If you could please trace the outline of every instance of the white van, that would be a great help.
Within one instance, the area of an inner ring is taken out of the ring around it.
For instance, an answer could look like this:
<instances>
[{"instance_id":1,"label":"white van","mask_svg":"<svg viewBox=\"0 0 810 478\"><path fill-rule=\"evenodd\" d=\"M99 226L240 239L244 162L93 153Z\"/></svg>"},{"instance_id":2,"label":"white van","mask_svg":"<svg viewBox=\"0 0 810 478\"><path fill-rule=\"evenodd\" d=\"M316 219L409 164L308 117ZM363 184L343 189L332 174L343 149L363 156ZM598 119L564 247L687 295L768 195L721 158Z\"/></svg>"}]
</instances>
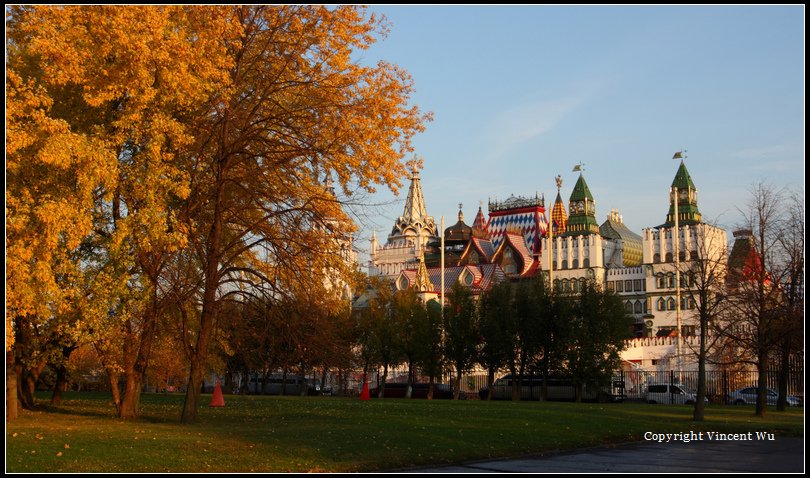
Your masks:
<instances>
[{"instance_id":1,"label":"white van","mask_svg":"<svg viewBox=\"0 0 810 478\"><path fill-rule=\"evenodd\" d=\"M685 389L680 385L674 384L648 384L646 390L646 401L651 404L695 404L697 395ZM704 396L704 401L708 404L708 399Z\"/></svg>"}]
</instances>

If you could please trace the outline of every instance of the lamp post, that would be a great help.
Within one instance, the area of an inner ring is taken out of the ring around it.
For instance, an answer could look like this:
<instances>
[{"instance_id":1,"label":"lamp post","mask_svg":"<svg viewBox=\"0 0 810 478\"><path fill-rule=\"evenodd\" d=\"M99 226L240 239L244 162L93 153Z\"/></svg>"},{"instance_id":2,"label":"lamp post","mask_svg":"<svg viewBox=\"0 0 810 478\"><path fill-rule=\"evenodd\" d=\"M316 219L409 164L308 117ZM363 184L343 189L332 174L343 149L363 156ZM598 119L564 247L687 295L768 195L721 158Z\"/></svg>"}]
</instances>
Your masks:
<instances>
[{"instance_id":1,"label":"lamp post","mask_svg":"<svg viewBox=\"0 0 810 478\"><path fill-rule=\"evenodd\" d=\"M682 324L681 319L681 311L680 302L681 298L680 289L680 272L679 249L679 229L678 206L678 186L672 188L672 192L674 205L674 232L673 236L674 246L673 245L675 264L676 292L676 310L677 332L677 365L680 375L681 369L682 342L681 331Z\"/></svg>"},{"instance_id":2,"label":"lamp post","mask_svg":"<svg viewBox=\"0 0 810 478\"><path fill-rule=\"evenodd\" d=\"M554 289L553 284L553 233L554 219L553 215L554 211L554 205L552 207L548 229L549 230L548 237L548 253L549 261L548 259L549 273L549 287L550 295L553 294ZM562 185L562 177L558 174L555 179L558 195Z\"/></svg>"}]
</instances>

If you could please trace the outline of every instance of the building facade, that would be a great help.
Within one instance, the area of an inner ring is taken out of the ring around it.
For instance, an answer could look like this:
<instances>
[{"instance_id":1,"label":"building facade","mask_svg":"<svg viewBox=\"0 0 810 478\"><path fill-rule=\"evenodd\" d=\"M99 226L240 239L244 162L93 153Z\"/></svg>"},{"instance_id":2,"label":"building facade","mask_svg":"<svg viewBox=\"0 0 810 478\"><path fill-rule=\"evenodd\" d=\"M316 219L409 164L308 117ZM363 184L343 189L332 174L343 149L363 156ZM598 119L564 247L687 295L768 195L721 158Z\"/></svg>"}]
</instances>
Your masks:
<instances>
[{"instance_id":1,"label":"building facade","mask_svg":"<svg viewBox=\"0 0 810 478\"><path fill-rule=\"evenodd\" d=\"M445 230L445 291L440 288L440 242L433 219L427 216L417 172L413 172L405 213L397 220L386 245L381 248L373 237L370 274L388 277L401 289L417 286L432 297L439 297L457 281L479 294L499 280L519 280L543 274L559 294L576 294L590 280L599 287L617 294L634 320L635 341L630 341L623 358L638 367L675 365L670 359L677 355L676 343L681 342L682 352L686 354L698 331L697 307L688 273L693 262L707 258L724 265L728 258L727 235L724 230L703 222L698 206L697 190L682 160L671 186L670 205L663 225L643 229L641 236L628 229L617 209L611 210L602 224L598 224L596 202L581 172L569 197L567 213L560 194L561 182L558 177L558 194L547 221L544 200L511 197L503 202L489 202L489 218L486 223L480 207L471 228L464 223L461 210L458 222ZM679 323L682 341L676 340Z\"/></svg>"}]
</instances>

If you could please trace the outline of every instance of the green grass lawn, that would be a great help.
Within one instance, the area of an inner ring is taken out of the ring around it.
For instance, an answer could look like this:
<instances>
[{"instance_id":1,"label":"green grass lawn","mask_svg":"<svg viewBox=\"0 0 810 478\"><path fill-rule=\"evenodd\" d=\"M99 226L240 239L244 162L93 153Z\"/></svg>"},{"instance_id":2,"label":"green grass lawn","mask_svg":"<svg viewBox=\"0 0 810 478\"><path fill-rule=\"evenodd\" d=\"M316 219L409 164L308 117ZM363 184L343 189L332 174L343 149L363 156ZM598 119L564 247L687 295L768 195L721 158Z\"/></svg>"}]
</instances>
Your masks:
<instances>
[{"instance_id":1,"label":"green grass lawn","mask_svg":"<svg viewBox=\"0 0 810 478\"><path fill-rule=\"evenodd\" d=\"M543 402L436 401L393 399L364 401L331 397L225 396L226 408L201 407L199 423L191 425L178 424L183 395L142 395L142 418L134 422L114 419L109 393L66 393L63 405L32 412L22 410L20 418L6 425L6 472L234 472L373 471L423 465L455 463L478 459L544 453L605 444L642 440L644 432L718 431L723 432L771 431L783 436L803 436L803 408L780 412L770 408L764 420L753 416L753 407L708 406L704 423L691 422L692 408L688 406L633 404L586 404ZM202 402L207 404L211 395L203 396Z\"/></svg>"}]
</instances>

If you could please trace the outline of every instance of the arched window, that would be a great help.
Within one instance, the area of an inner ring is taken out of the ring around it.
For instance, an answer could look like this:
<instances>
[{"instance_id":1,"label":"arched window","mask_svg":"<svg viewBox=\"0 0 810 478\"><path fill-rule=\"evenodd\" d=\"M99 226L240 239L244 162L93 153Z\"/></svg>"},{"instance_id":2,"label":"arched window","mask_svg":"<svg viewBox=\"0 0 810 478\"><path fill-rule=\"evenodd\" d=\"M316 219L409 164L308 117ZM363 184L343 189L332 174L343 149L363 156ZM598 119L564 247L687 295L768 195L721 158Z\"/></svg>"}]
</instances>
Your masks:
<instances>
[{"instance_id":1,"label":"arched window","mask_svg":"<svg viewBox=\"0 0 810 478\"><path fill-rule=\"evenodd\" d=\"M667 253L665 257L665 262L669 263L673 262L673 254L671 253Z\"/></svg>"},{"instance_id":2,"label":"arched window","mask_svg":"<svg viewBox=\"0 0 810 478\"><path fill-rule=\"evenodd\" d=\"M634 305L634 312L635 314L639 314L643 313L643 309L642 302L640 301L636 301Z\"/></svg>"},{"instance_id":3,"label":"arched window","mask_svg":"<svg viewBox=\"0 0 810 478\"><path fill-rule=\"evenodd\" d=\"M577 280L575 279L571 280L572 292L578 292L579 290L579 284Z\"/></svg>"},{"instance_id":4,"label":"arched window","mask_svg":"<svg viewBox=\"0 0 810 478\"><path fill-rule=\"evenodd\" d=\"M632 314L633 312L633 304L629 301L628 300L625 304L625 309L628 314Z\"/></svg>"},{"instance_id":5,"label":"arched window","mask_svg":"<svg viewBox=\"0 0 810 478\"><path fill-rule=\"evenodd\" d=\"M588 268L590 267L590 263L589 258L584 258L583 261L583 268Z\"/></svg>"},{"instance_id":6,"label":"arched window","mask_svg":"<svg viewBox=\"0 0 810 478\"><path fill-rule=\"evenodd\" d=\"M579 266L579 260L577 259L573 259L572 264L572 269L577 269Z\"/></svg>"},{"instance_id":7,"label":"arched window","mask_svg":"<svg viewBox=\"0 0 810 478\"><path fill-rule=\"evenodd\" d=\"M663 298L659 298L657 302L657 310L662 311L666 309L666 306L665 301Z\"/></svg>"},{"instance_id":8,"label":"arched window","mask_svg":"<svg viewBox=\"0 0 810 478\"><path fill-rule=\"evenodd\" d=\"M559 279L555 279L554 282L554 289L557 291L561 291L561 284Z\"/></svg>"},{"instance_id":9,"label":"arched window","mask_svg":"<svg viewBox=\"0 0 810 478\"><path fill-rule=\"evenodd\" d=\"M666 284L665 277L663 274L659 273L657 276L657 287L658 289L662 289L666 288Z\"/></svg>"},{"instance_id":10,"label":"arched window","mask_svg":"<svg viewBox=\"0 0 810 478\"><path fill-rule=\"evenodd\" d=\"M653 262L656 263L660 263L661 261L661 257L660 253L655 253L657 254L654 254Z\"/></svg>"},{"instance_id":11,"label":"arched window","mask_svg":"<svg viewBox=\"0 0 810 478\"><path fill-rule=\"evenodd\" d=\"M565 279L562 281L563 291L565 292L569 292L570 290L570 285L567 279Z\"/></svg>"},{"instance_id":12,"label":"arched window","mask_svg":"<svg viewBox=\"0 0 810 478\"><path fill-rule=\"evenodd\" d=\"M562 269L564 270L568 269L568 264L567 260L563 260L562 263Z\"/></svg>"},{"instance_id":13,"label":"arched window","mask_svg":"<svg viewBox=\"0 0 810 478\"><path fill-rule=\"evenodd\" d=\"M692 261L696 261L699 260L699 255L697 251L693 250L690 254L691 258Z\"/></svg>"},{"instance_id":14,"label":"arched window","mask_svg":"<svg viewBox=\"0 0 810 478\"><path fill-rule=\"evenodd\" d=\"M685 288L689 286L688 275L682 273L680 276L680 286L681 288Z\"/></svg>"},{"instance_id":15,"label":"arched window","mask_svg":"<svg viewBox=\"0 0 810 478\"><path fill-rule=\"evenodd\" d=\"M676 308L676 302L674 298L669 298L667 301L667 309L670 310L675 310Z\"/></svg>"},{"instance_id":16,"label":"arched window","mask_svg":"<svg viewBox=\"0 0 810 478\"><path fill-rule=\"evenodd\" d=\"M686 260L686 252L684 251L679 251L679 262L680 260L682 262Z\"/></svg>"},{"instance_id":17,"label":"arched window","mask_svg":"<svg viewBox=\"0 0 810 478\"><path fill-rule=\"evenodd\" d=\"M674 274L671 273L667 275L667 284L668 288L674 288L675 286L675 278Z\"/></svg>"}]
</instances>

